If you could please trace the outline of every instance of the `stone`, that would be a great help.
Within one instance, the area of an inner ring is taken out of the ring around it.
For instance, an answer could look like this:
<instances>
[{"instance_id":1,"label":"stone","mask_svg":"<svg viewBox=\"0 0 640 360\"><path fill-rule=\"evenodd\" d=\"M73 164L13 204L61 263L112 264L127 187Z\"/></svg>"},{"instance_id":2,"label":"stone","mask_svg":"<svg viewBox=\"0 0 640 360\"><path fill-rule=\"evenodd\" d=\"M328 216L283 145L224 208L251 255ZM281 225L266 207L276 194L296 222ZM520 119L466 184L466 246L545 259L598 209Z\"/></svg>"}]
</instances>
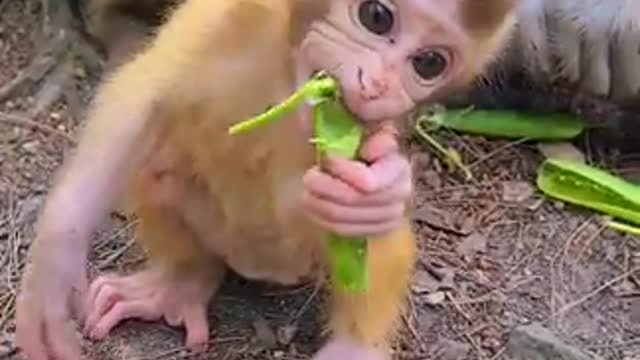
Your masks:
<instances>
[{"instance_id":1,"label":"stone","mask_svg":"<svg viewBox=\"0 0 640 360\"><path fill-rule=\"evenodd\" d=\"M600 360L601 359L590 356L579 349L562 341L550 330L537 323L525 326L520 326L514 329L510 335L506 348L507 353L510 358L514 360Z\"/></svg>"},{"instance_id":2,"label":"stone","mask_svg":"<svg viewBox=\"0 0 640 360\"><path fill-rule=\"evenodd\" d=\"M471 350L471 346L457 341L447 339L447 340L442 341L438 344L436 353L435 354L435 358L441 360L454 360L465 359L468 355Z\"/></svg>"}]
</instances>

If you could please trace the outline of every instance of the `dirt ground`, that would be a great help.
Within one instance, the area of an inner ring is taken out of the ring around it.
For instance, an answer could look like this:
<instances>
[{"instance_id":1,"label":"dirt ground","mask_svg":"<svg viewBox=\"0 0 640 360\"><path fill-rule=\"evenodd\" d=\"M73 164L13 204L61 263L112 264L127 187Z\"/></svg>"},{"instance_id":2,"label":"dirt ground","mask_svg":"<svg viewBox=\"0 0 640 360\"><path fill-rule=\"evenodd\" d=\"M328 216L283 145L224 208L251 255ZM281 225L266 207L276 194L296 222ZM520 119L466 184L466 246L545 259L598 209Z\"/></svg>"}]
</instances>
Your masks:
<instances>
[{"instance_id":1,"label":"dirt ground","mask_svg":"<svg viewBox=\"0 0 640 360\"><path fill-rule=\"evenodd\" d=\"M463 153L466 163L471 165L477 180L469 185L430 155L422 144L413 140L412 153L417 179L415 222L420 237L420 257L412 287L412 297L401 336L395 346L396 359L509 359L504 349L510 333L516 326L540 321L570 344L607 359L632 359L640 350L640 239L605 229L592 213L544 199L533 187L536 168L542 158L534 145L451 135L448 141ZM32 233L32 226L55 169L71 146L85 105L97 78L84 68L52 69L45 69L60 72L44 78L52 81L23 86L0 102L0 358L23 359L14 346L14 303ZM321 340L323 294L313 286L282 288L230 278L209 311L212 323L211 349L206 356L192 357L182 348L183 332L160 323L129 322L117 328L107 341L86 344L86 349L98 359L304 359L317 348ZM24 1L0 0L0 91L28 67L40 47L32 31L41 22L39 10ZM97 236L91 258L91 272L132 269L142 264L144 256L132 241L130 220L113 215ZM74 86L58 90L52 77L72 75Z\"/></svg>"}]
</instances>

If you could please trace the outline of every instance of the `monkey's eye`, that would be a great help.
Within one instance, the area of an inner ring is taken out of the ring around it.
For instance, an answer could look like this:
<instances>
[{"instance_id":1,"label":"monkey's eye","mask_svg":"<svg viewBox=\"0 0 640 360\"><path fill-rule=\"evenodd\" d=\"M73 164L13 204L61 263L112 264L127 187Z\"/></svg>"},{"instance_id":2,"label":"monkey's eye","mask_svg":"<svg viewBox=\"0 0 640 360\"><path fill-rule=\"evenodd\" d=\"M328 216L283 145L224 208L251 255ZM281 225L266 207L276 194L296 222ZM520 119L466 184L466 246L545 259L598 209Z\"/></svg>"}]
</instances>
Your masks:
<instances>
[{"instance_id":1,"label":"monkey's eye","mask_svg":"<svg viewBox=\"0 0 640 360\"><path fill-rule=\"evenodd\" d=\"M394 16L391 10L381 2L377 0L368 0L361 3L358 12L359 22L369 31L377 35L384 35L392 30L394 23Z\"/></svg>"},{"instance_id":2,"label":"monkey's eye","mask_svg":"<svg viewBox=\"0 0 640 360\"><path fill-rule=\"evenodd\" d=\"M442 74L446 69L448 65L448 59L443 55L441 51L433 50L428 50L416 55L412 59L412 65L416 73L424 80L431 80Z\"/></svg>"}]
</instances>

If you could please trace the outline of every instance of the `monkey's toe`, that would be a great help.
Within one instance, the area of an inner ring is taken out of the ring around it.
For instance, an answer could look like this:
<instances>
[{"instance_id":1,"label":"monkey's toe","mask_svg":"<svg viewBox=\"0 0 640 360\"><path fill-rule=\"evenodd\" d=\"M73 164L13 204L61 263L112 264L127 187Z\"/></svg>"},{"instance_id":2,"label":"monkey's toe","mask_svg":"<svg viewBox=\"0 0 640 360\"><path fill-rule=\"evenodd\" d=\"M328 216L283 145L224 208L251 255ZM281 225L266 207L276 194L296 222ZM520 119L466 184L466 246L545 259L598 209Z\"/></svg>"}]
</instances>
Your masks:
<instances>
[{"instance_id":1,"label":"monkey's toe","mask_svg":"<svg viewBox=\"0 0 640 360\"><path fill-rule=\"evenodd\" d=\"M208 341L209 330L206 313L206 306L210 296L203 296L202 286L198 287L186 280L180 281L167 279L156 272L146 271L134 275L120 277L112 275L103 276L95 280L90 287L89 293L88 314L84 330L91 339L102 339L108 335L111 330L121 322L128 319L135 319L147 321L157 321L164 318L168 324L175 327L184 326L186 333L186 345L194 351L199 352L204 350Z\"/></svg>"}]
</instances>

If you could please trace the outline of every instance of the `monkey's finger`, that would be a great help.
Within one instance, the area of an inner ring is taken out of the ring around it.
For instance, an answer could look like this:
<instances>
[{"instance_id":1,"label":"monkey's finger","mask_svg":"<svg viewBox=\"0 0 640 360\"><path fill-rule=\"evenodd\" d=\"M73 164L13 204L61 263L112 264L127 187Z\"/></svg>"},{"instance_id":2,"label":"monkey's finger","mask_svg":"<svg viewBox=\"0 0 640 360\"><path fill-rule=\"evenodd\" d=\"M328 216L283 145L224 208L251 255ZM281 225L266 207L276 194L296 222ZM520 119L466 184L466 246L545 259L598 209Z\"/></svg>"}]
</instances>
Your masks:
<instances>
[{"instance_id":1,"label":"monkey's finger","mask_svg":"<svg viewBox=\"0 0 640 360\"><path fill-rule=\"evenodd\" d=\"M107 336L110 331L121 321L135 317L145 320L152 320L158 317L156 313L149 305L148 298L144 300L136 301L125 301L116 303L106 314L104 314L90 331L89 336L93 339L101 339Z\"/></svg>"},{"instance_id":2,"label":"monkey's finger","mask_svg":"<svg viewBox=\"0 0 640 360\"><path fill-rule=\"evenodd\" d=\"M132 290L127 286L127 282L123 281L114 274L104 274L95 279L90 285L85 298L85 312L89 317L89 314L97 312L101 314L105 311L106 294L113 294L115 288L121 289L120 293L126 293ZM88 319L84 320L88 322Z\"/></svg>"},{"instance_id":3,"label":"monkey's finger","mask_svg":"<svg viewBox=\"0 0 640 360\"><path fill-rule=\"evenodd\" d=\"M54 325L47 327L47 341L54 355L53 359L76 360L80 360L82 357L82 351L77 337L75 334L75 324L68 319L66 320L60 320Z\"/></svg>"},{"instance_id":4,"label":"monkey's finger","mask_svg":"<svg viewBox=\"0 0 640 360\"><path fill-rule=\"evenodd\" d=\"M346 205L351 205L357 202L362 197L361 193L357 191L341 180L334 177L322 171L316 167L314 167L307 172L303 178L303 183L306 191L307 191L318 197L320 197Z\"/></svg>"},{"instance_id":5,"label":"monkey's finger","mask_svg":"<svg viewBox=\"0 0 640 360\"><path fill-rule=\"evenodd\" d=\"M91 310L86 319L84 328L85 333L94 327L101 317L105 314L117 303L125 300L122 291L118 291L114 288L108 285L104 285L99 293L96 295L94 304L92 305Z\"/></svg>"},{"instance_id":6,"label":"monkey's finger","mask_svg":"<svg viewBox=\"0 0 640 360\"><path fill-rule=\"evenodd\" d=\"M410 196L412 189L412 184L410 174L400 178L391 186L378 192L367 194L358 191L341 180L321 171L317 168L313 168L306 173L304 179L305 190L313 196L339 204L353 206L379 206L397 202L403 202Z\"/></svg>"},{"instance_id":7,"label":"monkey's finger","mask_svg":"<svg viewBox=\"0 0 640 360\"><path fill-rule=\"evenodd\" d=\"M371 224L375 223L386 222L403 216L405 208L404 204L401 202L392 203L386 206L370 207L355 207L345 206L313 196L312 194L307 193L303 195L303 204L308 211L328 223L335 223L339 222L352 223L366 223Z\"/></svg>"},{"instance_id":8,"label":"monkey's finger","mask_svg":"<svg viewBox=\"0 0 640 360\"><path fill-rule=\"evenodd\" d=\"M363 236L370 236L383 234L393 230L403 221L402 218L396 219L386 222L366 224L356 223L328 222L321 218L317 217L312 213L308 215L321 226L328 230L344 236L352 236L356 237Z\"/></svg>"},{"instance_id":9,"label":"monkey's finger","mask_svg":"<svg viewBox=\"0 0 640 360\"><path fill-rule=\"evenodd\" d=\"M395 183L378 192L364 195L354 201L351 205L360 206L380 206L395 203L405 203L411 195L413 189L413 185L410 171L406 171L403 175L396 179Z\"/></svg>"},{"instance_id":10,"label":"monkey's finger","mask_svg":"<svg viewBox=\"0 0 640 360\"><path fill-rule=\"evenodd\" d=\"M48 360L44 339L44 328L40 309L32 310L32 307L26 305L28 300L24 298L20 295L16 312L16 346L31 360Z\"/></svg>"},{"instance_id":11,"label":"monkey's finger","mask_svg":"<svg viewBox=\"0 0 640 360\"><path fill-rule=\"evenodd\" d=\"M363 193L371 193L379 191L391 186L401 177L405 176L410 173L410 166L408 162L404 157L397 153L393 153L382 158L368 166L356 161L352 161L339 157L329 156L327 159L327 170L333 175L341 179Z\"/></svg>"},{"instance_id":12,"label":"monkey's finger","mask_svg":"<svg viewBox=\"0 0 640 360\"><path fill-rule=\"evenodd\" d=\"M206 350L209 334L209 327L207 319L206 307L202 306L194 305L184 309L184 324L186 332L186 346L194 352L201 352Z\"/></svg>"},{"instance_id":13,"label":"monkey's finger","mask_svg":"<svg viewBox=\"0 0 640 360\"><path fill-rule=\"evenodd\" d=\"M81 359L81 350L80 345L75 333L75 324L71 317L71 311L69 302L71 294L70 292L65 294L68 298L59 300L49 303L46 312L44 313L45 319L44 325L45 337L44 339L51 351L54 359L77 360Z\"/></svg>"},{"instance_id":14,"label":"monkey's finger","mask_svg":"<svg viewBox=\"0 0 640 360\"><path fill-rule=\"evenodd\" d=\"M365 207L382 206L394 203L405 203L411 194L412 190L412 183L411 178L407 176L398 180L395 184L379 192L368 194L360 193L349 187L339 179L329 178L318 178L316 182L320 184L313 184L305 189L313 196L338 204L359 207Z\"/></svg>"},{"instance_id":15,"label":"monkey's finger","mask_svg":"<svg viewBox=\"0 0 640 360\"><path fill-rule=\"evenodd\" d=\"M371 162L390 154L398 151L399 146L396 138L397 132L392 125L383 125L379 130L368 136L363 142L360 152L360 156L367 162Z\"/></svg>"},{"instance_id":16,"label":"monkey's finger","mask_svg":"<svg viewBox=\"0 0 640 360\"><path fill-rule=\"evenodd\" d=\"M613 45L612 64L612 97L617 100L626 100L634 97L640 95L640 28L636 31L621 31L615 40Z\"/></svg>"}]
</instances>

